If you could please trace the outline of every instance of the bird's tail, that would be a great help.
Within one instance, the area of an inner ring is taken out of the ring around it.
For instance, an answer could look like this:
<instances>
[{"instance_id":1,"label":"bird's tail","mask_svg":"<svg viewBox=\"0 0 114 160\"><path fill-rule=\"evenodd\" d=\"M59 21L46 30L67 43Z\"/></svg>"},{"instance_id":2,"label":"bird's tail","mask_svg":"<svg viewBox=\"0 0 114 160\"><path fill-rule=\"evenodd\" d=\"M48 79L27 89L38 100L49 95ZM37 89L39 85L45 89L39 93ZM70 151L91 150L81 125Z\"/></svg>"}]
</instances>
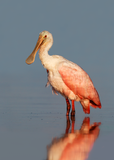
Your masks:
<instances>
[{"instance_id":1,"label":"bird's tail","mask_svg":"<svg viewBox=\"0 0 114 160\"><path fill-rule=\"evenodd\" d=\"M100 102L98 105L93 102L93 101L86 99L79 102L81 103L84 113L86 114L90 114L90 106L92 106L94 108L100 108L101 110L101 106L102 107Z\"/></svg>"},{"instance_id":2,"label":"bird's tail","mask_svg":"<svg viewBox=\"0 0 114 160\"><path fill-rule=\"evenodd\" d=\"M90 99L90 106L92 106L94 108L100 108L101 110L102 107L100 102L97 104L96 104L92 101Z\"/></svg>"}]
</instances>

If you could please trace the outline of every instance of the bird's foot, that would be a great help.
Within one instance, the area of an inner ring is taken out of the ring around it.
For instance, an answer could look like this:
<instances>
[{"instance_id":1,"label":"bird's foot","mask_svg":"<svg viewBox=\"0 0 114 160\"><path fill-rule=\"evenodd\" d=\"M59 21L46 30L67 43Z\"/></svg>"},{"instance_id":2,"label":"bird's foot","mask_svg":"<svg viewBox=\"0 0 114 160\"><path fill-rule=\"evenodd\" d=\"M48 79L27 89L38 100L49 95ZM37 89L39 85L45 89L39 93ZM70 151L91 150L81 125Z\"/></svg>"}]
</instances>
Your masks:
<instances>
[{"instance_id":1,"label":"bird's foot","mask_svg":"<svg viewBox=\"0 0 114 160\"><path fill-rule=\"evenodd\" d=\"M69 116L69 112L67 110L66 116Z\"/></svg>"},{"instance_id":2,"label":"bird's foot","mask_svg":"<svg viewBox=\"0 0 114 160\"><path fill-rule=\"evenodd\" d=\"M75 110L71 111L71 117L74 116L75 116Z\"/></svg>"},{"instance_id":3,"label":"bird's foot","mask_svg":"<svg viewBox=\"0 0 114 160\"><path fill-rule=\"evenodd\" d=\"M75 115L70 117L72 118L71 119L72 123L75 122Z\"/></svg>"}]
</instances>

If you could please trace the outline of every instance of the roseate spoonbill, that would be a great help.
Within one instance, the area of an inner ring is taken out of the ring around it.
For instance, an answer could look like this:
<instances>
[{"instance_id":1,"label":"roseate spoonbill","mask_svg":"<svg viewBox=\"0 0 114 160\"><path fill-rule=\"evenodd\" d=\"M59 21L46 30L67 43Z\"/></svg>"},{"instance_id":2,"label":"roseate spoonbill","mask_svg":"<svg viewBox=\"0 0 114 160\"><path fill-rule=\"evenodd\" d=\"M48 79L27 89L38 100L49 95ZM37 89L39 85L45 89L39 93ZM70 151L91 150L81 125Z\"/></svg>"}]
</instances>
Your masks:
<instances>
[{"instance_id":1,"label":"roseate spoonbill","mask_svg":"<svg viewBox=\"0 0 114 160\"><path fill-rule=\"evenodd\" d=\"M73 101L72 102L72 110L71 114L72 116L75 115L75 110L74 101L80 101L81 104L85 113L88 114L90 113L90 106L92 106L94 108L101 108L100 98L99 97L98 93L93 84L92 81L86 72L80 67L76 64L68 60L63 57L58 55L54 55L50 56L48 53L48 52L51 47L53 43L53 38L52 34L47 31L44 31L39 34L39 38L33 51L26 60L26 63L29 64L33 63L35 61L35 57L38 50L39 48L39 57L43 66L47 69L48 75L48 80L47 85L50 84L52 88L52 90L55 94L59 93L65 97L67 104L67 114L65 115L69 115L70 109L70 104L69 100Z\"/></svg>"},{"instance_id":2,"label":"roseate spoonbill","mask_svg":"<svg viewBox=\"0 0 114 160\"><path fill-rule=\"evenodd\" d=\"M69 133L63 135L63 136L58 138L54 138L50 145L47 146L47 160L84 160L88 159L90 153L92 149L94 144L98 137L100 132L100 128L99 127L101 123L99 122L94 122L94 123L90 125L90 118L88 117L86 117L83 121L81 128L79 130L75 130L74 126L75 125L71 126L71 132L67 132ZM71 121L74 123L75 123L75 121Z\"/></svg>"}]
</instances>

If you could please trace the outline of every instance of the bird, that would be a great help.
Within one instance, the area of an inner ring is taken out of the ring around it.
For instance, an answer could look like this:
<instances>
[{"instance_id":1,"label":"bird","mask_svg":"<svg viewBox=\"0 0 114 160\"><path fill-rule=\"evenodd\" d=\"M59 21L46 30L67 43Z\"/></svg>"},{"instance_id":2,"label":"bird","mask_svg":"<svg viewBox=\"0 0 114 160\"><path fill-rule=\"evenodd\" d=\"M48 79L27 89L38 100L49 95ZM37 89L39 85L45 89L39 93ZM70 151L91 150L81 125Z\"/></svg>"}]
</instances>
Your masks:
<instances>
[{"instance_id":1,"label":"bird","mask_svg":"<svg viewBox=\"0 0 114 160\"><path fill-rule=\"evenodd\" d=\"M47 71L47 80L48 78L47 87L49 84L52 88L52 91L56 94L60 93L63 97L65 97L67 108L66 116L69 116L71 108L70 102L68 101L71 101L72 107L71 116L75 116L75 106L74 102L77 101L81 103L83 110L85 114L90 114L90 105L94 108L102 108L99 95L95 87L94 86L92 81L88 74L79 66L75 63L71 61L70 61L63 57L59 55L49 55L48 52L51 47L52 47L53 43L53 37L51 33L45 30L41 32L40 33L36 45L33 51L28 57L25 62L29 65L33 63L35 60L36 53L37 53L39 49L39 58L43 66Z\"/></svg>"}]
</instances>

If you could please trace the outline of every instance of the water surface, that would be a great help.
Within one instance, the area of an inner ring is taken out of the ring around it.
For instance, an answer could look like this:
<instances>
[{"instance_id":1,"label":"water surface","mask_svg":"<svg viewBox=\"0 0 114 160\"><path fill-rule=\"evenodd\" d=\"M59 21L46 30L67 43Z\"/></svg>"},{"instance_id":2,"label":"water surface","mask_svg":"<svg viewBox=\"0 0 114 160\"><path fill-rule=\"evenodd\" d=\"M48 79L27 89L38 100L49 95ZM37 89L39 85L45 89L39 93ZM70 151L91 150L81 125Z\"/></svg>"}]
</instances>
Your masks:
<instances>
[{"instance_id":1,"label":"water surface","mask_svg":"<svg viewBox=\"0 0 114 160\"><path fill-rule=\"evenodd\" d=\"M61 96L52 95L50 88L45 88L46 81L44 76L42 77L42 81L36 76L30 79L24 75L20 76L11 76L7 75L2 77L0 83L1 88L0 95L0 143L0 159L4 160L9 159L17 159L15 160L22 159L39 159L43 160L47 158L47 148L52 142L55 137L60 138L65 135L66 131L67 122L66 113L66 104L64 98ZM106 100L104 96L101 89L100 91L101 95L102 109L95 109L91 108L91 112L90 115L85 115L82 110L82 108L80 104L76 102L76 115L75 119L74 130L79 130L86 116L90 118L90 124L93 124L95 122L100 122L101 124L99 127L99 134L97 138L93 144L91 149L88 154L88 159L106 159L113 156L114 130L114 114L113 101L108 97ZM72 123L70 118L70 128ZM107 101L108 98L111 101Z\"/></svg>"}]
</instances>

